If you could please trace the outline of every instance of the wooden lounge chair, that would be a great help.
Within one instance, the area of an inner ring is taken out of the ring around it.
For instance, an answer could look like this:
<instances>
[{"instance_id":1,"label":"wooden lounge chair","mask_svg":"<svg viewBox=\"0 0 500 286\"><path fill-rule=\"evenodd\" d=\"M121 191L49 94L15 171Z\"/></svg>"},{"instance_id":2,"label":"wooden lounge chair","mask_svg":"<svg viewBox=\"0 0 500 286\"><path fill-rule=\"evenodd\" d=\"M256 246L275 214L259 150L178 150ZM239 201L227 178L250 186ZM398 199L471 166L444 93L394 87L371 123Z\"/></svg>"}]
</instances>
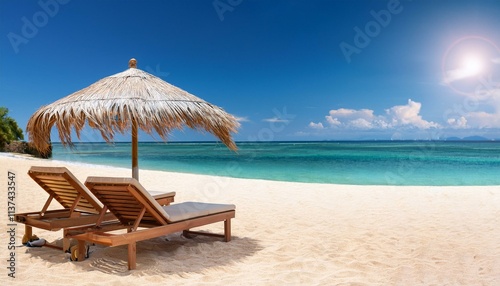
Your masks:
<instances>
[{"instance_id":1,"label":"wooden lounge chair","mask_svg":"<svg viewBox=\"0 0 500 286\"><path fill-rule=\"evenodd\" d=\"M214 236L223 238L226 242L231 240L231 218L235 218L235 206L230 204L218 204L187 202L162 207L148 194L138 181L132 178L121 178L89 177L85 183L88 188L104 205L102 215L107 209L118 218L118 223L102 223L98 221L95 227L90 228L72 229L68 236L78 240L78 261L83 261L86 242L110 246L128 245L128 269L136 269L136 242L161 236L181 231L187 236L194 234ZM224 222L224 234L218 234L190 231L191 228L207 225L216 222ZM121 233L110 233L110 230L115 230L122 227Z\"/></svg>"},{"instance_id":2,"label":"wooden lounge chair","mask_svg":"<svg viewBox=\"0 0 500 286\"><path fill-rule=\"evenodd\" d=\"M80 227L86 225L92 225L96 223L99 218L102 221L116 221L115 217L112 213L106 212L102 212L103 208L102 205L88 189L65 167L44 167L32 166L28 172L29 176L49 194L49 197L45 203L41 211L15 214L15 221L25 224L25 235L23 241L32 237L32 227L40 228L45 230L54 231L63 229L63 245L62 250L65 251L69 249L69 239L66 238L67 229L74 227ZM167 205L174 200L175 192L163 194L155 197L160 204ZM47 210L53 199L59 202L63 208L54 210Z\"/></svg>"}]
</instances>

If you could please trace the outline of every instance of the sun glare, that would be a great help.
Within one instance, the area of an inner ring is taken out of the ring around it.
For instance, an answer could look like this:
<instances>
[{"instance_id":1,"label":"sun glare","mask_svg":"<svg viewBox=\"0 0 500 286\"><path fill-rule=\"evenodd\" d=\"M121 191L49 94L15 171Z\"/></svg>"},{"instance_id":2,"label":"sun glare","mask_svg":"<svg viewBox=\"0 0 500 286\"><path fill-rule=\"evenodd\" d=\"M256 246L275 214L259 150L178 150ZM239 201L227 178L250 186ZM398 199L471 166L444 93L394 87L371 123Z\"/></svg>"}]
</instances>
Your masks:
<instances>
[{"instance_id":1,"label":"sun glare","mask_svg":"<svg viewBox=\"0 0 500 286\"><path fill-rule=\"evenodd\" d=\"M495 60L500 58L500 47L495 44L492 40L478 35L470 35L458 39L448 47L442 59L441 66L442 76L442 83L452 89L455 93L468 96L476 94L478 86L483 86L486 78L492 78L492 72L497 71L500 67Z\"/></svg>"},{"instance_id":2,"label":"sun glare","mask_svg":"<svg viewBox=\"0 0 500 286\"><path fill-rule=\"evenodd\" d=\"M477 55L468 55L463 59L461 68L466 75L469 76L473 76L478 74L482 72L484 68L485 65L483 59Z\"/></svg>"}]
</instances>

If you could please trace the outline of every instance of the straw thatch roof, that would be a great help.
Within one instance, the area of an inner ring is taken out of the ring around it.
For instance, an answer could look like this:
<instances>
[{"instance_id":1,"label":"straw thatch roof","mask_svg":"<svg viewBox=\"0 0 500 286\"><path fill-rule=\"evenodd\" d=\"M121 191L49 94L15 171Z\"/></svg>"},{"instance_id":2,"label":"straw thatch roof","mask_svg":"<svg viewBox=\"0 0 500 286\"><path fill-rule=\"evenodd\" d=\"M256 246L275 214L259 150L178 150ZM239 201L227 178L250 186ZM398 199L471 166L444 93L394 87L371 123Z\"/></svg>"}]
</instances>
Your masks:
<instances>
[{"instance_id":1,"label":"straw thatch roof","mask_svg":"<svg viewBox=\"0 0 500 286\"><path fill-rule=\"evenodd\" d=\"M215 135L230 149L236 150L236 146L231 137L231 133L236 132L239 125L235 117L227 113L221 108L207 102L148 73L136 68L136 61L131 59L128 70L102 79L91 85L51 104L42 107L33 114L28 123L27 130L30 139L36 148L42 152L48 151L50 147L50 131L54 124L58 129L61 142L65 145L71 145L71 131L74 130L80 139L80 133L87 122L90 127L100 130L103 138L108 142L113 141L116 132L123 134L131 129L135 121L139 128L150 134L155 130L164 141L172 129L182 129L184 125L195 129L204 130Z\"/></svg>"}]
</instances>

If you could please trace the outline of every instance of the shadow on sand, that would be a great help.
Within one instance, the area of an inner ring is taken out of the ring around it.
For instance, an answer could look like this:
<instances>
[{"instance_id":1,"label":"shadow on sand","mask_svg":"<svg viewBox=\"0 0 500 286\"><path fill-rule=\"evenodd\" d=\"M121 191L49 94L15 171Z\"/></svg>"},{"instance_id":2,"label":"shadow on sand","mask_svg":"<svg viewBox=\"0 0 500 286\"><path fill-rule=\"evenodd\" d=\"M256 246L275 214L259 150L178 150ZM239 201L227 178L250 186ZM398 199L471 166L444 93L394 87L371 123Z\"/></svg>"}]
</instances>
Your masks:
<instances>
[{"instance_id":1,"label":"shadow on sand","mask_svg":"<svg viewBox=\"0 0 500 286\"><path fill-rule=\"evenodd\" d=\"M107 274L123 276L132 275L149 275L153 274L168 275L194 272L198 273L211 268L234 264L251 256L262 249L257 240L251 238L234 236L230 242L223 242L218 238L202 236L197 236L191 239L187 239L178 233L143 241L137 242L137 269L129 271L127 265L127 246L108 247L97 245L90 245L90 256L82 262L73 262L69 261L70 254L49 247L33 248L26 248L26 253L32 257L42 259L49 263L57 264L64 263L74 263L85 271L96 270ZM62 245L61 239L54 242L55 245Z\"/></svg>"}]
</instances>

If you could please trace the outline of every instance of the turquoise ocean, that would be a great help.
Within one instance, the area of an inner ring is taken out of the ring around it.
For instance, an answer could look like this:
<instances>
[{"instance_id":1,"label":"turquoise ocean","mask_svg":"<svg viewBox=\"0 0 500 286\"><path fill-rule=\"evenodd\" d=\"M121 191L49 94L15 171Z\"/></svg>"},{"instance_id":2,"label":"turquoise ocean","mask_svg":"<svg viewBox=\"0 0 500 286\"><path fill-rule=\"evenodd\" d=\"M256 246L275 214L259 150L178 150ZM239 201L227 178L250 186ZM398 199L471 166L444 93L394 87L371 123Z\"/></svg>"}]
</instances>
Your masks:
<instances>
[{"instance_id":1,"label":"turquoise ocean","mask_svg":"<svg viewBox=\"0 0 500 286\"><path fill-rule=\"evenodd\" d=\"M239 150L235 152L228 150L222 143L206 142L181 142L177 143L139 142L139 169L156 170L246 178L298 182L367 185L464 186L481 185L500 185L500 142L492 141L483 142L413 141L373 141L329 142L244 142L237 143ZM131 143L78 143L72 148L66 148L58 143L53 143L53 160L59 160L128 168L131 166Z\"/></svg>"}]
</instances>

